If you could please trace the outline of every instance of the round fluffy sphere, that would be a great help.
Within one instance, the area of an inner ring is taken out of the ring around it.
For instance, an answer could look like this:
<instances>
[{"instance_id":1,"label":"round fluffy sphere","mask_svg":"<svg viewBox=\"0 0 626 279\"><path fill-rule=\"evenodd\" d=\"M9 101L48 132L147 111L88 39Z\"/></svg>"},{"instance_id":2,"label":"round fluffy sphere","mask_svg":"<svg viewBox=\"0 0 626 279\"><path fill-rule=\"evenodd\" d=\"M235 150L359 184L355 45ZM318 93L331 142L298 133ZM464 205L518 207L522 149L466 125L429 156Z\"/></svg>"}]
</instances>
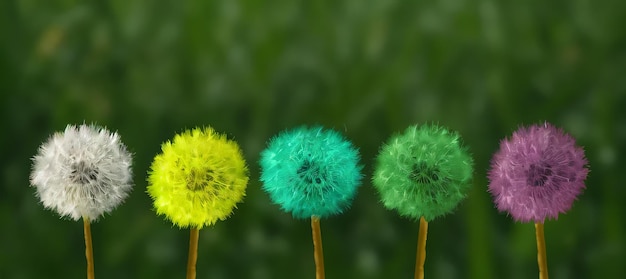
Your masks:
<instances>
[{"instance_id":1,"label":"round fluffy sphere","mask_svg":"<svg viewBox=\"0 0 626 279\"><path fill-rule=\"evenodd\" d=\"M340 213L350 206L362 178L358 152L349 141L333 130L325 130L321 127L308 128L304 126L280 134L272 139L267 147L261 154L260 165L263 188L269 195L272 201L280 206L284 210L291 213L296 218L309 218L313 216L324 217Z\"/></svg>"},{"instance_id":2,"label":"round fluffy sphere","mask_svg":"<svg viewBox=\"0 0 626 279\"><path fill-rule=\"evenodd\" d=\"M409 126L402 134L391 137L383 146L377 158L373 179L373 184L380 194L385 208L397 210L400 215L416 219L423 217L428 221L452 211L466 195L471 186L471 181L473 173L473 161L466 148L462 146L459 134L435 125Z\"/></svg>"},{"instance_id":3,"label":"round fluffy sphere","mask_svg":"<svg viewBox=\"0 0 626 279\"><path fill-rule=\"evenodd\" d=\"M527 127L522 127L515 131L510 139L505 139L500 143L500 148L493 156L489 173L489 190L499 211L506 211L516 220L524 222L532 221L541 223L547 218L557 219L559 213L564 213L571 208L573 202L585 187L584 182L588 174L587 163L583 149L577 146L573 138L559 129L548 123Z\"/></svg>"},{"instance_id":4,"label":"round fluffy sphere","mask_svg":"<svg viewBox=\"0 0 626 279\"><path fill-rule=\"evenodd\" d=\"M248 170L240 148L234 141L227 140L225 136L217 133L209 126L202 129L198 128L178 134L174 138L172 142L168 141L162 145L162 153L155 157L149 172L147 192L153 200L158 215L164 215L176 225L182 228L190 227L199 228L213 224L218 220L223 220L230 216L237 203L243 199L248 180Z\"/></svg>"},{"instance_id":5,"label":"round fluffy sphere","mask_svg":"<svg viewBox=\"0 0 626 279\"><path fill-rule=\"evenodd\" d=\"M68 125L63 133L56 133L40 146L38 153L33 159L33 166L30 178L30 184L36 187L37 195L45 207L54 210L64 217L69 217L75 220L86 218L91 221L96 220L105 213L110 212L121 203L128 195L132 188L132 157L120 139L119 135L97 126L84 124L77 127L73 125Z\"/></svg>"}]
</instances>

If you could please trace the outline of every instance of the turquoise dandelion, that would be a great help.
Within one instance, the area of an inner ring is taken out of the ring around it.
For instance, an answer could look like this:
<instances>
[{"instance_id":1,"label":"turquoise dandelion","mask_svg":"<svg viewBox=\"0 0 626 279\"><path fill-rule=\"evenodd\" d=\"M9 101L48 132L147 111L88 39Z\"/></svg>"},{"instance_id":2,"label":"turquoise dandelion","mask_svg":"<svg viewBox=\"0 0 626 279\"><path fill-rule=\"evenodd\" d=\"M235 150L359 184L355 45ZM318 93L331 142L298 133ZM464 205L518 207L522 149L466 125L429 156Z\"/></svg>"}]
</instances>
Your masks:
<instances>
[{"instance_id":1,"label":"turquoise dandelion","mask_svg":"<svg viewBox=\"0 0 626 279\"><path fill-rule=\"evenodd\" d=\"M341 213L349 207L361 182L362 177L361 173L362 167L359 163L359 154L352 144L338 133L332 130L325 130L321 127L308 128L303 126L290 131L284 132L272 139L267 148L261 154L260 164L262 170L260 179L263 183L263 188L270 196L273 202L281 206L283 210L292 214L295 218L303 219L315 216L322 218Z\"/></svg>"},{"instance_id":2,"label":"turquoise dandelion","mask_svg":"<svg viewBox=\"0 0 626 279\"><path fill-rule=\"evenodd\" d=\"M344 212L350 205L362 180L362 167L359 163L359 154L356 148L340 134L332 130L326 130L318 126L310 128L303 126L283 133L270 140L268 147L262 152L260 161L261 171L260 179L263 183L263 188L269 195L272 201L280 206L283 210L292 214L294 218L302 219L311 218L315 250L316 270L317 278L323 278L323 265L319 219Z\"/></svg>"},{"instance_id":3,"label":"turquoise dandelion","mask_svg":"<svg viewBox=\"0 0 626 279\"><path fill-rule=\"evenodd\" d=\"M420 219L420 230L418 240L418 251L415 278L423 278L423 266L425 259L425 245L428 222L439 216L449 213L465 198L470 188L473 174L473 161L466 147L462 145L460 136L456 132L450 131L443 127L435 125L409 126L402 134L391 137L383 147L378 155L372 181L374 186L380 194L383 205L389 209L395 210L401 215L415 220Z\"/></svg>"}]
</instances>

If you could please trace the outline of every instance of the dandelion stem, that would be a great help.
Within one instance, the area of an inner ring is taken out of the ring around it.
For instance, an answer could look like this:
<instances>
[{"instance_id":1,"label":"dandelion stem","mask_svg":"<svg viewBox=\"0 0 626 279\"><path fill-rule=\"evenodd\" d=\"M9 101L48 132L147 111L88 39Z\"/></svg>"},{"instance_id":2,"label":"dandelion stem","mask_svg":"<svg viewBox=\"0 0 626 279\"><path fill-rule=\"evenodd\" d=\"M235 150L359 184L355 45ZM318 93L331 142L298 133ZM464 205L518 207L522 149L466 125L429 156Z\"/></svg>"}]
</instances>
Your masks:
<instances>
[{"instance_id":1,"label":"dandelion stem","mask_svg":"<svg viewBox=\"0 0 626 279\"><path fill-rule=\"evenodd\" d=\"M325 277L324 269L323 250L319 217L315 216L312 216L311 219L312 235L314 247L314 258L316 266L316 279L324 279Z\"/></svg>"},{"instance_id":2,"label":"dandelion stem","mask_svg":"<svg viewBox=\"0 0 626 279\"><path fill-rule=\"evenodd\" d=\"M544 223L535 223L537 247L538 252L537 256L539 271L539 279L548 279L548 272L547 265L546 250L544 234Z\"/></svg>"},{"instance_id":3,"label":"dandelion stem","mask_svg":"<svg viewBox=\"0 0 626 279\"><path fill-rule=\"evenodd\" d=\"M196 277L196 271L197 253L198 247L199 229L197 228L191 228L190 231L189 252L188 257L187 269L187 273L186 278L189 279L195 279Z\"/></svg>"},{"instance_id":4,"label":"dandelion stem","mask_svg":"<svg viewBox=\"0 0 626 279\"><path fill-rule=\"evenodd\" d=\"M426 255L426 245L428 226L428 222L421 216L420 221L419 232L417 246L417 250L416 263L414 279L424 279L424 266Z\"/></svg>"},{"instance_id":5,"label":"dandelion stem","mask_svg":"<svg viewBox=\"0 0 626 279\"><path fill-rule=\"evenodd\" d=\"M90 225L90 221L88 217L84 217L83 216L85 245L86 249L85 251L87 263L87 278L90 279L95 279L94 270L93 250L92 243L92 238Z\"/></svg>"}]
</instances>

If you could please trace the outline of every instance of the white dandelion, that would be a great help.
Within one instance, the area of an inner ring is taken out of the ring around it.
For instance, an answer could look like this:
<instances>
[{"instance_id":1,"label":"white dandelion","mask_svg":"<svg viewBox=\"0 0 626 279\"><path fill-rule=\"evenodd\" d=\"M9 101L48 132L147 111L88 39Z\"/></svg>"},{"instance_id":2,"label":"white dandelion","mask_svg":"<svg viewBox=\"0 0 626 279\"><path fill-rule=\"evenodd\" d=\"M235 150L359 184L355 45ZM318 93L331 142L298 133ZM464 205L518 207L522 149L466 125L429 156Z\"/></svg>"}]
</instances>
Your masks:
<instances>
[{"instance_id":1,"label":"white dandelion","mask_svg":"<svg viewBox=\"0 0 626 279\"><path fill-rule=\"evenodd\" d=\"M76 221L83 217L89 220L96 220L102 215L111 211L121 203L128 195L132 188L131 173L132 158L117 133L112 133L104 128L84 124L77 127L73 125L68 125L63 133L57 132L40 146L38 153L33 159L33 167L30 179L30 184L36 187L37 195L45 207L55 211L63 217L67 216Z\"/></svg>"},{"instance_id":2,"label":"white dandelion","mask_svg":"<svg viewBox=\"0 0 626 279\"><path fill-rule=\"evenodd\" d=\"M55 211L63 217L69 217L76 221L83 218L87 265L87 279L94 279L94 273L93 252L90 222L113 210L127 197L132 188L131 173L132 157L120 139L119 134L110 132L105 128L84 124L77 127L73 125L68 125L63 133L56 133L40 146L38 153L33 159L33 167L30 179L31 186L36 187L37 195L45 207Z\"/></svg>"}]
</instances>

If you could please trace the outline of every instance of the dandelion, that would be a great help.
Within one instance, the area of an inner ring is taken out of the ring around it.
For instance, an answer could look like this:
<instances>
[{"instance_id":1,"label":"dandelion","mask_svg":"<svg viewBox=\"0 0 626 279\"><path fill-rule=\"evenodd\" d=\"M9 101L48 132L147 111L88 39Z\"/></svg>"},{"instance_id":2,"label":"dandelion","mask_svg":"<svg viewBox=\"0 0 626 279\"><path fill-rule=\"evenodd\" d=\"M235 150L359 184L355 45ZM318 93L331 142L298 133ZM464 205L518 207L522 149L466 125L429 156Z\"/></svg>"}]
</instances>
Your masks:
<instances>
[{"instance_id":1,"label":"dandelion","mask_svg":"<svg viewBox=\"0 0 626 279\"><path fill-rule=\"evenodd\" d=\"M388 209L395 210L402 216L420 220L415 278L423 278L423 267L425 260L425 248L428 222L437 217L451 212L466 195L470 188L473 171L473 161L466 148L462 145L460 136L456 133L435 125L426 125L418 126L414 125L407 128L403 133L391 137L382 148L377 158L372 183L380 194L383 205Z\"/></svg>"},{"instance_id":2,"label":"dandelion","mask_svg":"<svg viewBox=\"0 0 626 279\"><path fill-rule=\"evenodd\" d=\"M33 159L33 167L30 177L30 184L36 188L36 192L44 207L55 211L63 217L68 217L76 221L82 218L84 225L86 252L88 267L88 278L93 278L94 274L90 222L95 220L112 210L122 203L132 189L132 157L120 139L119 134L110 132L105 128L85 124L78 126L68 125L63 133L56 133L40 146L38 153Z\"/></svg>"},{"instance_id":3,"label":"dandelion","mask_svg":"<svg viewBox=\"0 0 626 279\"><path fill-rule=\"evenodd\" d=\"M284 132L273 138L266 149L261 154L260 165L263 188L269 195L272 201L280 206L284 211L289 212L296 218L300 219L311 218L315 257L317 278L324 278L323 257L320 227L320 219L341 213L349 207L355 195L362 178L358 152L351 143L338 133L332 130L326 130L319 126L310 128L304 126Z\"/></svg>"},{"instance_id":4,"label":"dandelion","mask_svg":"<svg viewBox=\"0 0 626 279\"><path fill-rule=\"evenodd\" d=\"M588 174L587 161L582 148L577 146L574 138L547 122L541 125L533 125L529 127L522 127L513 133L512 137L501 142L499 151L494 154L488 176L489 180L489 190L499 211L507 211L516 221L527 222L535 222L539 261L540 278L547 278L547 264L545 258L545 245L543 229L545 218L557 219L559 213L564 213L570 209L574 201L585 187L584 182Z\"/></svg>"},{"instance_id":5,"label":"dandelion","mask_svg":"<svg viewBox=\"0 0 626 279\"><path fill-rule=\"evenodd\" d=\"M248 170L240 148L234 141L229 140L223 135L217 133L211 127L197 128L175 136L172 142L168 141L162 145L162 153L155 157L149 173L147 192L153 200L157 215L163 215L177 226L181 228L190 227L190 239L189 256L187 270L187 278L195 278L196 272L197 250L199 230L206 226L212 225L219 220L224 220L231 215L234 208L243 199L248 180Z\"/></svg>"},{"instance_id":6,"label":"dandelion","mask_svg":"<svg viewBox=\"0 0 626 279\"><path fill-rule=\"evenodd\" d=\"M547 218L557 219L559 213L564 213L570 209L574 201L585 187L584 181L589 171L586 167L587 161L582 148L578 147L572 137L548 123L541 125L534 125L527 128L523 127L513 133L512 137L501 142L499 151L493 156L492 167L489 173L489 191L493 196L496 205L499 210L508 212L516 220L523 222L531 221L541 223Z\"/></svg>"}]
</instances>

